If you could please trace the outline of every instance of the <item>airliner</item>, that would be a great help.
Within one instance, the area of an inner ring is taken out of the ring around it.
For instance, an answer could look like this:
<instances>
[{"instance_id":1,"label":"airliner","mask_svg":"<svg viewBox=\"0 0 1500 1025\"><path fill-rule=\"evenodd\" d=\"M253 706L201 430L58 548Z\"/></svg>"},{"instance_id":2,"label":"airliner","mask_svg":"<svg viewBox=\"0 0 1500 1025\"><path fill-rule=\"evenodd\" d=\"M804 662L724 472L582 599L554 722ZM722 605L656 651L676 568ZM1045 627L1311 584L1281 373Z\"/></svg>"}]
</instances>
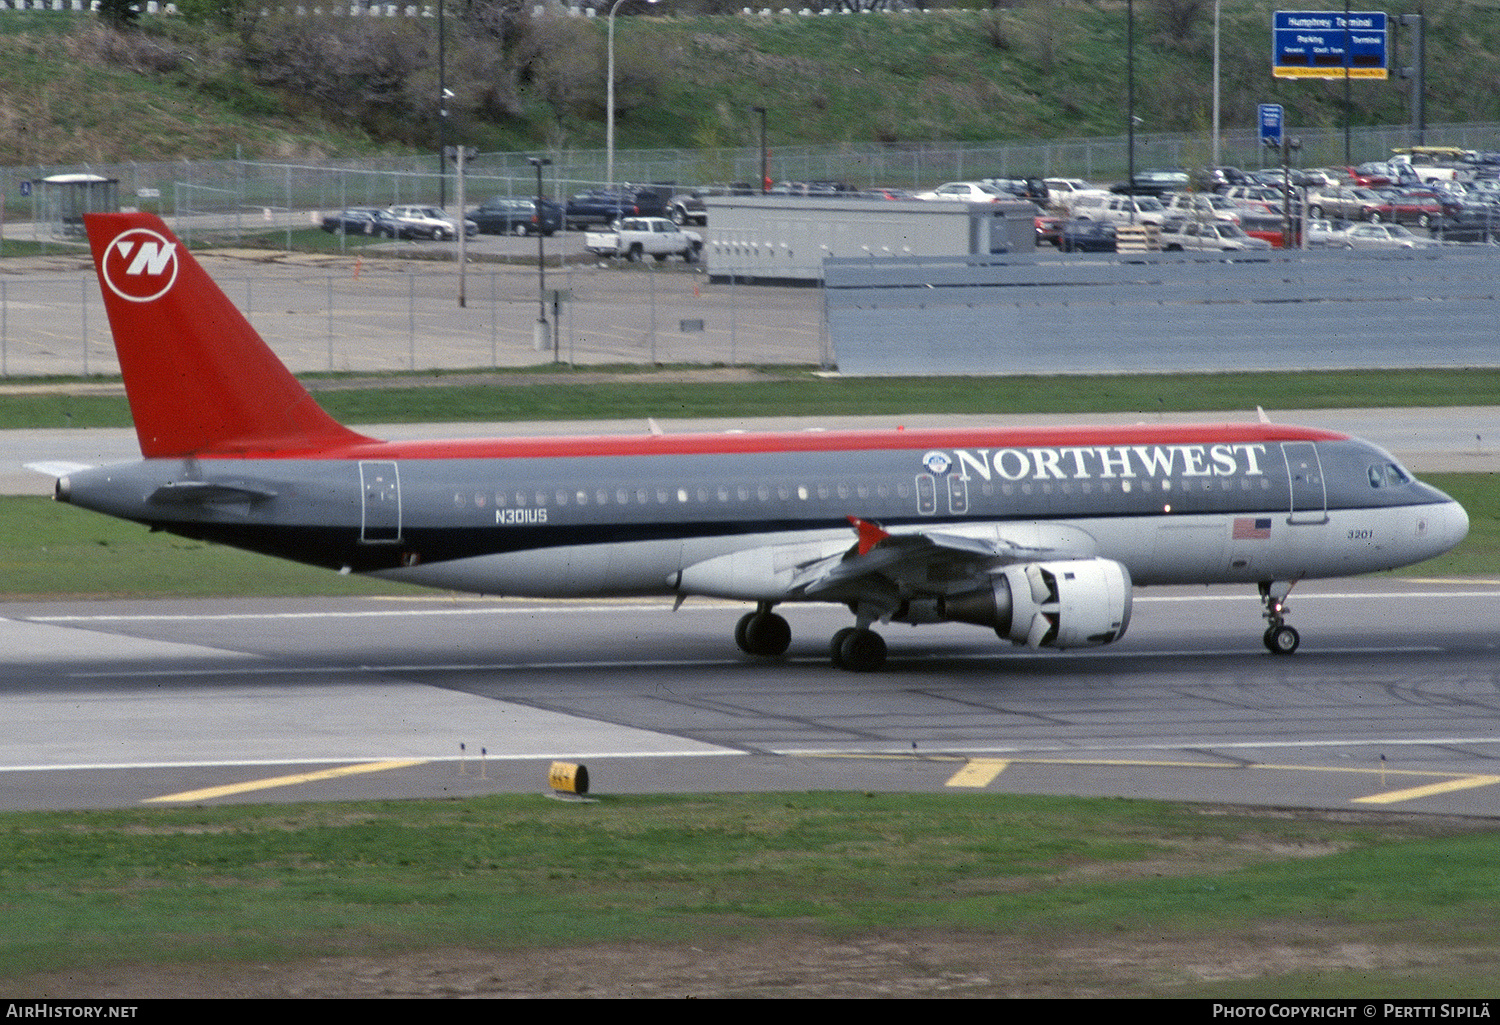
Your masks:
<instances>
[{"instance_id":1,"label":"airliner","mask_svg":"<svg viewBox=\"0 0 1500 1025\"><path fill-rule=\"evenodd\" d=\"M53 467L57 500L169 532L348 573L480 594L560 598L615 596L709 597L754 603L733 628L734 641L749 657L776 658L788 651L792 630L776 607L811 602L845 605L853 622L830 639L831 662L848 671L876 671L888 654L877 624L966 622L1033 650L1110 645L1129 629L1134 586L1239 583L1259 588L1266 649L1289 656L1301 640L1287 619L1289 592L1299 580L1366 573L1417 563L1453 549L1468 533L1468 514L1455 500L1414 478L1381 448L1341 433L1254 421L1227 424L698 434L390 442L366 438L323 411L163 222L149 213L84 216L143 459L96 467Z\"/></svg>"}]
</instances>

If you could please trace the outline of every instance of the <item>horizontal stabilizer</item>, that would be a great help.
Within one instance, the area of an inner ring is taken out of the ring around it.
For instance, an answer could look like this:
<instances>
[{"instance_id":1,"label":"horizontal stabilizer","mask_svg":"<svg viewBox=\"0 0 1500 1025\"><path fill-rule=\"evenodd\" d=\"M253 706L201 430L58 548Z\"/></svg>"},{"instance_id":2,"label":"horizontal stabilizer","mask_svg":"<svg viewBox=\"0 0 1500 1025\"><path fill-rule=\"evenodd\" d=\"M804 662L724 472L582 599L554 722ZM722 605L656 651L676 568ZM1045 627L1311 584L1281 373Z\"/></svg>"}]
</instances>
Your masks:
<instances>
[{"instance_id":1,"label":"horizontal stabilizer","mask_svg":"<svg viewBox=\"0 0 1500 1025\"><path fill-rule=\"evenodd\" d=\"M25 469L56 478L60 478L72 473L95 468L92 464L86 464L63 461L41 461L24 464Z\"/></svg>"}]
</instances>

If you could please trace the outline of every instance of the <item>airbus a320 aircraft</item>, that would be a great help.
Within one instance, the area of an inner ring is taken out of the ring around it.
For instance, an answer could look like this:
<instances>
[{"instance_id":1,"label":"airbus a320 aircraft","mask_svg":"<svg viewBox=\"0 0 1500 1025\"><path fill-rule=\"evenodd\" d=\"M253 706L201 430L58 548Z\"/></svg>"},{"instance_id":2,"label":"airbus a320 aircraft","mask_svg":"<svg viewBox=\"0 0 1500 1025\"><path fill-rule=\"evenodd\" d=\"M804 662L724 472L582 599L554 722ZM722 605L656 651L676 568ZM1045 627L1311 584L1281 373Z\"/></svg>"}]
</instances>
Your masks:
<instances>
[{"instance_id":1,"label":"airbus a320 aircraft","mask_svg":"<svg viewBox=\"0 0 1500 1025\"><path fill-rule=\"evenodd\" d=\"M1260 587L1267 649L1289 655L1300 639L1285 619L1287 594L1297 580L1383 570L1428 559L1454 547L1467 534L1468 516L1455 500L1416 480L1381 449L1343 434L1264 423L1015 430L917 430L397 442L373 441L338 424L320 408L162 222L148 214L109 214L84 217L142 451L140 462L74 470L56 480L56 499L174 533L352 573L454 590L535 597L712 596L756 603L734 629L735 640L746 653L774 658L788 650L791 629L774 607L787 602L847 604L854 623L831 638L832 662L849 670L876 670L887 656L875 623L972 623L1032 649L1099 646L1121 639L1130 623L1133 585L1242 582Z\"/></svg>"}]
</instances>

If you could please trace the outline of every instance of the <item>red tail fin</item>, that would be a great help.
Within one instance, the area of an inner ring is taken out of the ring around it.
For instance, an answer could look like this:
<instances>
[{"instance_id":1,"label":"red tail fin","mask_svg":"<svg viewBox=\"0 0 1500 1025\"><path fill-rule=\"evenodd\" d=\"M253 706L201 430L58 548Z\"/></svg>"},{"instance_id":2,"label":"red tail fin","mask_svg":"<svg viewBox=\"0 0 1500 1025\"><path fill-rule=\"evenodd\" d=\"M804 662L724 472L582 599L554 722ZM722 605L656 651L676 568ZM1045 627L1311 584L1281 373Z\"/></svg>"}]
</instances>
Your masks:
<instances>
[{"instance_id":1,"label":"red tail fin","mask_svg":"<svg viewBox=\"0 0 1500 1025\"><path fill-rule=\"evenodd\" d=\"M306 452L366 439L344 428L323 411L163 222L152 214L86 214L84 219L143 456L147 458L291 450Z\"/></svg>"}]
</instances>

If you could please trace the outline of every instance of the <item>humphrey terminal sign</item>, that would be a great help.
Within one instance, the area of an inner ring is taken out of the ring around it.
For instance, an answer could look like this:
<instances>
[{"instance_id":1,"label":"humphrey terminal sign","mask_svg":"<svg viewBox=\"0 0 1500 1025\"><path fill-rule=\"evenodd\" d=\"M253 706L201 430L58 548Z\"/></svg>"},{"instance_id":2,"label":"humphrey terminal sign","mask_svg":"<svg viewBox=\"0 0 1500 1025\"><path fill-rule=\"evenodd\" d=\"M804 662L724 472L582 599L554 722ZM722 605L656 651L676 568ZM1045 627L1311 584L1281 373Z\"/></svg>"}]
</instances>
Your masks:
<instances>
[{"instance_id":1,"label":"humphrey terminal sign","mask_svg":"<svg viewBox=\"0 0 1500 1025\"><path fill-rule=\"evenodd\" d=\"M1384 80L1388 78L1388 48L1387 15L1383 12L1332 12L1278 11L1274 14L1273 37L1273 75L1282 78L1355 78Z\"/></svg>"}]
</instances>

